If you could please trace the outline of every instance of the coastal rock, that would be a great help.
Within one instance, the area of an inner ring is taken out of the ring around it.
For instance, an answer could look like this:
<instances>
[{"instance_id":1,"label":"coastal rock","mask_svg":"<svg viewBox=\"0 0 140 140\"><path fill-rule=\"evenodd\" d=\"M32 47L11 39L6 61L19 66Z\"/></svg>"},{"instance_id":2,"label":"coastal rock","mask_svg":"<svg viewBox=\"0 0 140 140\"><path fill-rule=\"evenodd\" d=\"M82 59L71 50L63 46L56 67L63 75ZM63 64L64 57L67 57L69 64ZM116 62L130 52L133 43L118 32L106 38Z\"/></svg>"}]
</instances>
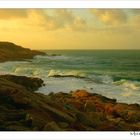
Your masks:
<instances>
[{"instance_id":1,"label":"coastal rock","mask_svg":"<svg viewBox=\"0 0 140 140\"><path fill-rule=\"evenodd\" d=\"M86 126L90 126L94 128L96 127L96 122L97 124L96 118L91 119L85 114L80 112L76 114L77 121L85 125Z\"/></svg>"},{"instance_id":2,"label":"coastal rock","mask_svg":"<svg viewBox=\"0 0 140 140\"><path fill-rule=\"evenodd\" d=\"M132 122L139 122L140 120L140 114L139 109L135 109L134 111L134 109L129 107L129 106L126 105L128 104L116 104L118 105L114 106L114 111L115 115L119 116L125 120L125 121Z\"/></svg>"},{"instance_id":3,"label":"coastal rock","mask_svg":"<svg viewBox=\"0 0 140 140\"><path fill-rule=\"evenodd\" d=\"M29 48L24 48L13 43L9 42L0 42L0 62L11 61L19 60L18 61L27 59L31 59L35 56L38 55L45 55L45 53L39 51L33 50L27 49Z\"/></svg>"},{"instance_id":4,"label":"coastal rock","mask_svg":"<svg viewBox=\"0 0 140 140\"><path fill-rule=\"evenodd\" d=\"M87 97L90 95L87 91L83 90L77 90L77 91L72 93L72 97L76 98L80 98Z\"/></svg>"},{"instance_id":5,"label":"coastal rock","mask_svg":"<svg viewBox=\"0 0 140 140\"><path fill-rule=\"evenodd\" d=\"M43 107L52 113L50 114L59 120L64 120L64 121L72 123L75 122L75 118L74 118L71 116L66 112L60 110L60 109L53 107L52 107L48 105L47 105Z\"/></svg>"},{"instance_id":6,"label":"coastal rock","mask_svg":"<svg viewBox=\"0 0 140 140\"><path fill-rule=\"evenodd\" d=\"M0 76L0 130L29 131L90 131L101 131L129 130L133 131L140 130L140 106L135 104L130 105L121 103L117 103L115 99L110 99L98 94L93 93L89 93L84 90L78 90L74 92L69 93L65 93L61 92L59 93L46 95L39 93L34 93L34 89L42 85L42 80L34 78L28 77L16 76L8 75ZM28 86L28 81L30 82Z\"/></svg>"},{"instance_id":7,"label":"coastal rock","mask_svg":"<svg viewBox=\"0 0 140 140\"><path fill-rule=\"evenodd\" d=\"M0 78L10 81L23 86L29 90L34 91L38 89L39 87L43 86L43 80L39 78L33 77L20 76L10 75L0 75Z\"/></svg>"}]
</instances>

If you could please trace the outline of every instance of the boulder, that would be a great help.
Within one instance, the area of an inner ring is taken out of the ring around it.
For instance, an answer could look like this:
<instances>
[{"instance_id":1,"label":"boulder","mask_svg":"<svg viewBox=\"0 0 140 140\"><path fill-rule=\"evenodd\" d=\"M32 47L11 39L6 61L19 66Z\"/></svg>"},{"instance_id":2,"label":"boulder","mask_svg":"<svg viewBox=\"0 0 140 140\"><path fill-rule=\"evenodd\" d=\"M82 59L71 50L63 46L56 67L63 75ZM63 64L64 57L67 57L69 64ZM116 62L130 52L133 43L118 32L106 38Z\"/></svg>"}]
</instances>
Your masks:
<instances>
[{"instance_id":1,"label":"boulder","mask_svg":"<svg viewBox=\"0 0 140 140\"><path fill-rule=\"evenodd\" d=\"M77 98L82 98L90 96L90 94L85 90L77 90L77 91L72 93L72 97Z\"/></svg>"},{"instance_id":2,"label":"boulder","mask_svg":"<svg viewBox=\"0 0 140 140\"><path fill-rule=\"evenodd\" d=\"M36 90L40 87L43 86L43 80L39 78L33 77L20 76L12 75L1 75L0 78L10 81L23 86L27 89L31 91L35 91Z\"/></svg>"}]
</instances>

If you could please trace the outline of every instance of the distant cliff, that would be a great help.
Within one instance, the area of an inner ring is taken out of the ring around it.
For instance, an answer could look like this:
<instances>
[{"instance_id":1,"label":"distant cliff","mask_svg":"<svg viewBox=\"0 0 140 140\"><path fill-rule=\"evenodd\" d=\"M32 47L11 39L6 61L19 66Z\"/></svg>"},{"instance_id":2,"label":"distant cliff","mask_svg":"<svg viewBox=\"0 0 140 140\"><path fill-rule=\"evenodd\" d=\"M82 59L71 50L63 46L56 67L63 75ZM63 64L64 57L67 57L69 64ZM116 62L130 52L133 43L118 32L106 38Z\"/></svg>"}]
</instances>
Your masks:
<instances>
[{"instance_id":1,"label":"distant cliff","mask_svg":"<svg viewBox=\"0 0 140 140\"><path fill-rule=\"evenodd\" d=\"M31 59L36 55L45 55L45 53L39 51L33 50L27 49L29 48L24 48L13 43L9 42L0 42L0 62L9 61L22 60L27 59Z\"/></svg>"}]
</instances>

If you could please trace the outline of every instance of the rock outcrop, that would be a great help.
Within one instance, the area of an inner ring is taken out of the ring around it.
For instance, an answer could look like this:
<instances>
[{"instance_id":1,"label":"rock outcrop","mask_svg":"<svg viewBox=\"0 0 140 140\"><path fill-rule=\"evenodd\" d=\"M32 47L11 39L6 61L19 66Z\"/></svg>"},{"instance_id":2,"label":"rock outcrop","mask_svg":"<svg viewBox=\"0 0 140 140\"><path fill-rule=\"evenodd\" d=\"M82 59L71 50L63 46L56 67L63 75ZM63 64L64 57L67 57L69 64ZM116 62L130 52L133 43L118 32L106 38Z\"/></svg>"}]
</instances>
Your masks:
<instances>
[{"instance_id":1,"label":"rock outcrop","mask_svg":"<svg viewBox=\"0 0 140 140\"><path fill-rule=\"evenodd\" d=\"M30 77L22 76L8 75L9 74L5 75L0 75L0 80L1 78L12 82L23 86L28 90L30 91L34 91L38 89L39 87L43 86L43 80L39 78Z\"/></svg>"},{"instance_id":2,"label":"rock outcrop","mask_svg":"<svg viewBox=\"0 0 140 140\"><path fill-rule=\"evenodd\" d=\"M35 56L38 55L45 55L45 53L39 51L33 50L27 49L29 48L24 48L13 43L9 42L0 42L0 62L11 61L19 60L18 61L27 59L31 59Z\"/></svg>"},{"instance_id":3,"label":"rock outcrop","mask_svg":"<svg viewBox=\"0 0 140 140\"><path fill-rule=\"evenodd\" d=\"M66 93L59 93L46 95L39 93L34 93L33 90L39 88L43 84L42 80L38 78L25 77L21 76L6 75L4 76L0 76L0 130L11 130L15 131L19 130L26 131L30 130L31 131L81 131L79 130L88 131L105 131L109 130L112 131L129 130L133 131L140 130L140 106L137 104L130 104L130 105L122 103L117 103L115 99L110 99L95 93L89 93L84 90L78 90L68 94Z\"/></svg>"}]
</instances>

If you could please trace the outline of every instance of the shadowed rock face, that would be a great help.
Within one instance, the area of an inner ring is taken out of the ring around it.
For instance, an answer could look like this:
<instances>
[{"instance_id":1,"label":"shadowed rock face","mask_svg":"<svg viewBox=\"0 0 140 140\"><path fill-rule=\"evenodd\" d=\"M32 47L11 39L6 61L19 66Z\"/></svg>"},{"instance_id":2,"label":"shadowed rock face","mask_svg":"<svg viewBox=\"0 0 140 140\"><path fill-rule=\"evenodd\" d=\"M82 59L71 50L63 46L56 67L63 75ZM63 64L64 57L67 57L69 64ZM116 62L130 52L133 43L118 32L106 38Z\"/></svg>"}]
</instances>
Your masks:
<instances>
[{"instance_id":1,"label":"shadowed rock face","mask_svg":"<svg viewBox=\"0 0 140 140\"><path fill-rule=\"evenodd\" d=\"M43 80L39 78L37 78L22 76L8 75L0 75L0 78L10 81L23 86L28 90L30 91L34 91L38 89L39 87L43 86Z\"/></svg>"},{"instance_id":2,"label":"shadowed rock face","mask_svg":"<svg viewBox=\"0 0 140 140\"><path fill-rule=\"evenodd\" d=\"M34 131L38 130L39 131L78 131L82 130L86 131L107 130L113 131L114 130L140 130L140 106L136 104L132 104L130 105L121 103L117 103L115 99L110 99L100 95L93 93L91 94L84 90L78 90L73 92L69 94L65 93L60 93L54 94L44 95L40 93L34 93L33 90L39 88L43 84L41 79L37 78L26 77L20 76L6 75L0 77L0 130L15 130L15 131L19 130L27 131L29 130ZM29 81L29 85L24 83Z\"/></svg>"},{"instance_id":3,"label":"shadowed rock face","mask_svg":"<svg viewBox=\"0 0 140 140\"><path fill-rule=\"evenodd\" d=\"M0 62L9 61L21 60L28 59L32 59L34 56L39 55L45 55L45 53L33 50L32 50L25 48L22 47L10 42L0 42Z\"/></svg>"}]
</instances>

